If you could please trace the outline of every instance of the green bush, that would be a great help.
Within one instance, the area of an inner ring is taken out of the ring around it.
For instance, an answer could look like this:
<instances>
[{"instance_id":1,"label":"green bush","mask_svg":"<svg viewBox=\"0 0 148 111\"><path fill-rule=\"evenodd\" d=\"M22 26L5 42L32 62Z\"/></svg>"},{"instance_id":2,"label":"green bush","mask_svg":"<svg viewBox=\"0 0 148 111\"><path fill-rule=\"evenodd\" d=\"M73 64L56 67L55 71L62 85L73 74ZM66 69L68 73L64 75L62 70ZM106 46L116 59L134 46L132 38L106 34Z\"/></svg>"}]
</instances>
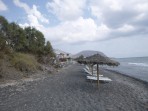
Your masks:
<instances>
[{"instance_id":1,"label":"green bush","mask_svg":"<svg viewBox=\"0 0 148 111\"><path fill-rule=\"evenodd\" d=\"M28 72L35 71L38 67L39 66L37 62L37 61L33 55L26 54L20 53L14 53L10 60L13 66L17 69L21 71L28 71L26 72L30 71Z\"/></svg>"}]
</instances>

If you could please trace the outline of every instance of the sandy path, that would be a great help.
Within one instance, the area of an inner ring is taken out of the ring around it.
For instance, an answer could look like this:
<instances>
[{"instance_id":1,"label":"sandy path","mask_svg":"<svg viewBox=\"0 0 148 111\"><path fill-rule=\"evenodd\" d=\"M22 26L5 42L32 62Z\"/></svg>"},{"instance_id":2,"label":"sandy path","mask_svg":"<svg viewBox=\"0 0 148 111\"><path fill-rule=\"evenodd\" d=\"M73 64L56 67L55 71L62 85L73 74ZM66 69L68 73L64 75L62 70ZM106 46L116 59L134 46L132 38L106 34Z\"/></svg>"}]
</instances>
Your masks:
<instances>
[{"instance_id":1,"label":"sandy path","mask_svg":"<svg viewBox=\"0 0 148 111\"><path fill-rule=\"evenodd\" d=\"M17 85L0 88L0 111L148 111L148 85L134 79L107 71L102 71L103 75L110 77L113 81L109 83L101 83L99 89L97 87L95 83L92 84L88 81L86 81L86 77L82 70L82 66L75 64L76 65L69 66L61 70L58 74L52 75L49 77L36 81L22 83Z\"/></svg>"}]
</instances>

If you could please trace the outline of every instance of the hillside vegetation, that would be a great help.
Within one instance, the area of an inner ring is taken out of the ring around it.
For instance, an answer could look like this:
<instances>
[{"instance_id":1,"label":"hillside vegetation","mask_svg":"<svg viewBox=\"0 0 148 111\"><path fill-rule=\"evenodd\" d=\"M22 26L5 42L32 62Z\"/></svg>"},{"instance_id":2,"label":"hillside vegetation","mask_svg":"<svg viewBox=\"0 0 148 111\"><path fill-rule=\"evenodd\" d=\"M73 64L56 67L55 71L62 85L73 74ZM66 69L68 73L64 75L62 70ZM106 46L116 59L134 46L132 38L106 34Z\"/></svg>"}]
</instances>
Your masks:
<instances>
[{"instance_id":1,"label":"hillside vegetation","mask_svg":"<svg viewBox=\"0 0 148 111\"><path fill-rule=\"evenodd\" d=\"M44 35L40 31L33 27L29 27L21 28L18 24L14 23L15 22L10 23L2 16L0 16L0 78L5 77L6 72L8 72L10 66L12 67L10 68L15 68L15 70L23 72L33 72L39 69L42 69L41 66L46 63L47 64L46 60L44 58L49 59L55 57L52 46L50 42L50 41L45 42L45 40Z\"/></svg>"}]
</instances>

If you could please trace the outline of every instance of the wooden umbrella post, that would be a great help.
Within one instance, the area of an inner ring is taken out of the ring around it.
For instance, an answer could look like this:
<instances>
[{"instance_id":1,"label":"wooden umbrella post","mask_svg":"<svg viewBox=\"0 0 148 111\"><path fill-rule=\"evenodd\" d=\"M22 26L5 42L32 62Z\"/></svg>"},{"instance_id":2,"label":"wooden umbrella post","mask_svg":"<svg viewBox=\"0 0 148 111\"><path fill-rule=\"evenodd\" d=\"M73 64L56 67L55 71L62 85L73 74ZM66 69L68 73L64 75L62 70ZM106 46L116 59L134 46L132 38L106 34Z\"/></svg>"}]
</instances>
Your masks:
<instances>
[{"instance_id":1,"label":"wooden umbrella post","mask_svg":"<svg viewBox=\"0 0 148 111\"><path fill-rule=\"evenodd\" d=\"M97 85L99 88L99 65L97 63Z\"/></svg>"},{"instance_id":2,"label":"wooden umbrella post","mask_svg":"<svg viewBox=\"0 0 148 111\"><path fill-rule=\"evenodd\" d=\"M93 64L92 66L92 76L93 74Z\"/></svg>"}]
</instances>

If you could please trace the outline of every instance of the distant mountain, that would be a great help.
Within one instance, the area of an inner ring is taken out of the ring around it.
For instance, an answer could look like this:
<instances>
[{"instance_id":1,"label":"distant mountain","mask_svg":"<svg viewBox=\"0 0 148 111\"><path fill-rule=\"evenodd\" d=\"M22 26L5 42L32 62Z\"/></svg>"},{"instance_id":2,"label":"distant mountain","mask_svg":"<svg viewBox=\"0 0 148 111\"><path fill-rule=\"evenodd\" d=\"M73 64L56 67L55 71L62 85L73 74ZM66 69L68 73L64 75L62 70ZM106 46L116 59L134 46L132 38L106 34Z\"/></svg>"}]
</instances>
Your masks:
<instances>
[{"instance_id":1,"label":"distant mountain","mask_svg":"<svg viewBox=\"0 0 148 111\"><path fill-rule=\"evenodd\" d=\"M72 58L76 58L82 55L85 57L87 57L95 54L99 54L103 56L107 56L105 54L99 51L87 50L83 50L85 51L82 51L72 56Z\"/></svg>"}]
</instances>

